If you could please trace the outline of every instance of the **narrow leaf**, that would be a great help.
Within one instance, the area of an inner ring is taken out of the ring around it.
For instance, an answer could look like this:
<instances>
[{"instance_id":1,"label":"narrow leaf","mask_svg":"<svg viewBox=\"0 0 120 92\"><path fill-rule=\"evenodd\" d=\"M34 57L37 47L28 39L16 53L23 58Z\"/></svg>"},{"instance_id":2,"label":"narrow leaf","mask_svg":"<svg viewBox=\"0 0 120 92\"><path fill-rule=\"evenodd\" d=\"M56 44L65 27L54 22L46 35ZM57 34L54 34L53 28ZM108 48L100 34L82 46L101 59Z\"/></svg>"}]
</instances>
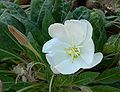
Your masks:
<instances>
[{"instance_id":1,"label":"narrow leaf","mask_svg":"<svg viewBox=\"0 0 120 92\"><path fill-rule=\"evenodd\" d=\"M115 67L117 68L113 68L105 71L99 76L98 76L94 82L94 83L98 83L107 84L116 82L120 80L120 67Z\"/></svg>"},{"instance_id":2,"label":"narrow leaf","mask_svg":"<svg viewBox=\"0 0 120 92\"><path fill-rule=\"evenodd\" d=\"M98 72L85 72L79 75L75 75L77 76L74 78L74 83L78 85L86 85L92 82L99 74Z\"/></svg>"}]
</instances>

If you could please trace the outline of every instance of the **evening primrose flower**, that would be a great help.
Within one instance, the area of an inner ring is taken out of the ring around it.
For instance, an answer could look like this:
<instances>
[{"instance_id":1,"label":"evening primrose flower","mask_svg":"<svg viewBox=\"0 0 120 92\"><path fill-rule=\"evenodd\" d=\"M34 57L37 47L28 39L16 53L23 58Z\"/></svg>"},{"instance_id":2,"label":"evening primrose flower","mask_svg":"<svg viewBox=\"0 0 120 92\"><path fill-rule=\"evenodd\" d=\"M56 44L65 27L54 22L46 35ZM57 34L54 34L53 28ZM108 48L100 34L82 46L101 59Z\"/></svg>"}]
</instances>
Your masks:
<instances>
[{"instance_id":1,"label":"evening primrose flower","mask_svg":"<svg viewBox=\"0 0 120 92\"><path fill-rule=\"evenodd\" d=\"M57 74L59 73L64 74L72 74L76 72L81 68L83 69L87 69L91 68L95 66L99 63L100 63L103 57L102 53L101 52L95 53L94 54L95 50L94 44L92 38L92 31L93 29L90 23L86 20L82 19L83 20L68 20L63 24L59 23L55 23L51 25L50 26L48 30L49 31L49 35L53 38L52 39L46 42L43 47L42 51L45 53L46 53L46 58L51 67L52 71Z\"/></svg>"}]
</instances>

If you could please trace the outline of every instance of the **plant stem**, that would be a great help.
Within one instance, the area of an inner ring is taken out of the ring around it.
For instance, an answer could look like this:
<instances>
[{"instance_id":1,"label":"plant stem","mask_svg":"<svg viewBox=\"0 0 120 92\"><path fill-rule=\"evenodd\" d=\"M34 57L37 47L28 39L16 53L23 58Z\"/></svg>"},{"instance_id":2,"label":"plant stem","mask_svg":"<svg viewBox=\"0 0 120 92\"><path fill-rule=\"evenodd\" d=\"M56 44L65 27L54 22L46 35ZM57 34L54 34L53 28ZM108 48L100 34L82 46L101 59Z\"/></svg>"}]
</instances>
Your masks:
<instances>
[{"instance_id":1,"label":"plant stem","mask_svg":"<svg viewBox=\"0 0 120 92\"><path fill-rule=\"evenodd\" d=\"M38 58L42 61L43 61L41 56L40 55L33 47L29 42L27 45L24 45L31 50L37 57L38 55Z\"/></svg>"},{"instance_id":2,"label":"plant stem","mask_svg":"<svg viewBox=\"0 0 120 92\"><path fill-rule=\"evenodd\" d=\"M49 92L51 92L52 88L51 89L53 81L55 74L53 72L53 74L50 81L49 88Z\"/></svg>"}]
</instances>

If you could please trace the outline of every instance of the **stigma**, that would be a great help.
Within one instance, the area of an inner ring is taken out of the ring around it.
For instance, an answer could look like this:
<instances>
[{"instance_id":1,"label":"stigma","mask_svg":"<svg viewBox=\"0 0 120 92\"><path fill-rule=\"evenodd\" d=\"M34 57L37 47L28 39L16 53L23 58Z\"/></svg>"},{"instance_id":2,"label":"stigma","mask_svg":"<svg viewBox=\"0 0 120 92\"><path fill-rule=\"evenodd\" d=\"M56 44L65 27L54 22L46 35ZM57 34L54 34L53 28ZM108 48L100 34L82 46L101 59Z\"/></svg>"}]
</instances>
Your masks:
<instances>
[{"instance_id":1,"label":"stigma","mask_svg":"<svg viewBox=\"0 0 120 92\"><path fill-rule=\"evenodd\" d=\"M80 48L76 46L72 46L74 47L65 48L65 52L72 57L72 61L73 60L79 57L80 55Z\"/></svg>"}]
</instances>

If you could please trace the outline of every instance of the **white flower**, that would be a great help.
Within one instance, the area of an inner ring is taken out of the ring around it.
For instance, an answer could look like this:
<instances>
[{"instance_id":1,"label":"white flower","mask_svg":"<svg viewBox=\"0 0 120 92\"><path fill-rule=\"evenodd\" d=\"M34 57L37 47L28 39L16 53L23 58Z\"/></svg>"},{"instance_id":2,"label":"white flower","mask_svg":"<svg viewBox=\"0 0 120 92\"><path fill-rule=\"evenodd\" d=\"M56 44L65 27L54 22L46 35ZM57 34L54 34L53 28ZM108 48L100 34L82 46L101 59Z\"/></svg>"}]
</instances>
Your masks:
<instances>
[{"instance_id":1,"label":"white flower","mask_svg":"<svg viewBox=\"0 0 120 92\"><path fill-rule=\"evenodd\" d=\"M52 71L57 74L59 73L64 74L70 74L74 73L80 69L80 68L87 69L91 68L95 66L99 63L100 63L103 57L102 53L94 53L95 49L94 44L92 38L92 31L93 29L90 23L86 20L82 20L84 19L80 20L68 20L63 24L57 23L50 25L49 30L49 34L52 38L52 39L45 43L43 47L43 52L47 54L46 55L47 60L51 66Z\"/></svg>"}]
</instances>

